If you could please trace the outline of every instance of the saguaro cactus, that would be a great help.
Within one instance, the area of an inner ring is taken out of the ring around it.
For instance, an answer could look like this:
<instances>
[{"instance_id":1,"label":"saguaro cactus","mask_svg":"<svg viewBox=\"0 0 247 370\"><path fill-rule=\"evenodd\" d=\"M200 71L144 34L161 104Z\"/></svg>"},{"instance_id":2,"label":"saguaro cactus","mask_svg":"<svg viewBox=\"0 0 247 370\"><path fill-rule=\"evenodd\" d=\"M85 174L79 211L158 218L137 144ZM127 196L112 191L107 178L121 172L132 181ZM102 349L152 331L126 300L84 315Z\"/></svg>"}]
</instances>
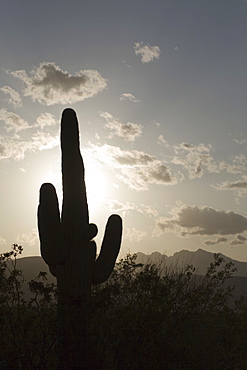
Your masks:
<instances>
[{"instance_id":1,"label":"saguaro cactus","mask_svg":"<svg viewBox=\"0 0 247 370\"><path fill-rule=\"evenodd\" d=\"M86 342L85 338L86 316L85 303L90 295L91 284L103 283L110 275L114 266L120 247L122 232L122 221L120 216L116 215L110 216L107 223L100 253L96 260L96 243L92 240L97 234L97 225L89 223L89 217L84 176L84 166L79 147L79 133L77 117L73 109L65 109L62 115L61 129L62 170L63 192L63 200L61 220L56 192L54 185L46 183L42 185L40 191L40 201L38 209L38 225L42 258L49 266L51 273L57 277L58 291L58 311L61 341L60 345L61 367L68 368L72 365L67 359L69 350L73 357L78 356L78 351L82 353L84 349L79 346ZM83 356L79 356L76 362L73 358L73 365L78 368ZM68 343L68 330L74 343ZM83 354L84 358L88 354Z\"/></svg>"}]
</instances>

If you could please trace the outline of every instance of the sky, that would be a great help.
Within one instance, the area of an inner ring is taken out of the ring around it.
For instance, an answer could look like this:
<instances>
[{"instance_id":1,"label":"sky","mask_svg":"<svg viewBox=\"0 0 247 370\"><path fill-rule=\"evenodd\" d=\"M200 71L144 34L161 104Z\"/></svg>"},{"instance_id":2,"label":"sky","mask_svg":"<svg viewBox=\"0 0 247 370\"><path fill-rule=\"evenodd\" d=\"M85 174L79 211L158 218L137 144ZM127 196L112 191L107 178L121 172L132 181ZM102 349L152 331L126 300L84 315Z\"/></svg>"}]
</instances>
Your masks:
<instances>
[{"instance_id":1,"label":"sky","mask_svg":"<svg viewBox=\"0 0 247 370\"><path fill-rule=\"evenodd\" d=\"M0 20L0 253L10 250L12 243L21 244L24 249L23 256L40 255L37 228L37 210L40 186L45 182L52 182L57 190L61 207L62 201L60 136L60 120L63 109L70 107L76 111L80 126L80 145L85 165L90 221L98 225L97 247L99 252L106 222L113 212L123 217L124 230L120 257L140 251L148 254L156 251L170 255L183 249L194 251L201 248L211 252L220 252L236 260L247 261L247 46L247 1L243 0L89 0L52 0L2 0Z\"/></svg>"}]
</instances>

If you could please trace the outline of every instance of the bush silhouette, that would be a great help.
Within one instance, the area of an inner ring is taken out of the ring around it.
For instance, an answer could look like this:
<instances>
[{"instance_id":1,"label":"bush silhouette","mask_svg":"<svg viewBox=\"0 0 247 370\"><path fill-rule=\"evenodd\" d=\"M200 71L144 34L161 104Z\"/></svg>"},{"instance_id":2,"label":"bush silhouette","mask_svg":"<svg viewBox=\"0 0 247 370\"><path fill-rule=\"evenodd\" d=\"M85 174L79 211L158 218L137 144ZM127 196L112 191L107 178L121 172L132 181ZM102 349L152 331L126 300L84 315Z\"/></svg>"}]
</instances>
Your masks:
<instances>
[{"instance_id":1,"label":"bush silhouette","mask_svg":"<svg viewBox=\"0 0 247 370\"><path fill-rule=\"evenodd\" d=\"M152 264L143 265L136 263L136 255L128 255L117 263L111 276L105 283L93 287L90 305L91 314L90 329L91 344L94 352L95 360L100 359L102 363L94 368L109 369L202 369L242 369L246 368L247 354L246 348L247 338L247 306L243 297L233 304L229 304L233 291L224 284L231 276L235 266L225 263L218 254L204 276L199 277L191 264L179 271L166 269L161 270L159 266ZM58 339L56 329L56 286L49 283L42 272L28 284L33 295L28 302L22 294L23 273L18 269L17 253L1 255L0 272L0 323L1 327L0 346L1 356L0 369L55 369L58 365L55 348Z\"/></svg>"}]
</instances>

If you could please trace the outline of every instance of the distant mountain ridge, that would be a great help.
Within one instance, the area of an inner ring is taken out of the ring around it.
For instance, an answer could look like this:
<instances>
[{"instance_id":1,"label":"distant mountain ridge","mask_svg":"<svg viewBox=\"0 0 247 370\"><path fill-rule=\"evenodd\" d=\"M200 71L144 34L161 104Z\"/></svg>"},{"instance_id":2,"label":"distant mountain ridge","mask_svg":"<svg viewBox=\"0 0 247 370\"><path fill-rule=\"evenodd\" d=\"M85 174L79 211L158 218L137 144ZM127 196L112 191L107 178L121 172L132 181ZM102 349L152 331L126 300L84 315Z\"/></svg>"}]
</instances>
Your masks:
<instances>
[{"instance_id":1,"label":"distant mountain ridge","mask_svg":"<svg viewBox=\"0 0 247 370\"><path fill-rule=\"evenodd\" d=\"M214 253L208 252L202 249L198 249L197 251L193 251L183 250L177 252L172 256L167 256L158 252L154 252L148 255L141 252L137 252L137 262L147 264L145 263L151 262L165 265L168 267L176 267L176 266L180 268L185 267L189 264L191 264L198 270L198 274L203 275L206 273L207 269L210 264L214 259ZM247 277L247 262L241 262L230 258L220 253L220 254L224 259L226 263L232 261L237 269L236 273L233 274L236 276Z\"/></svg>"},{"instance_id":2,"label":"distant mountain ridge","mask_svg":"<svg viewBox=\"0 0 247 370\"><path fill-rule=\"evenodd\" d=\"M169 257L158 252L154 252L149 255L139 252L137 254L137 263L157 263L162 269L162 265L172 270L173 268L184 269L188 264L192 264L196 269L196 273L200 275L205 275L206 271L210 264L214 259L214 253L208 252L199 248L197 251L182 250ZM230 258L220 253L224 260L226 264L231 261L234 263L234 267L238 270L234 274L232 278L228 280L226 284L231 286L235 286L234 295L234 299L239 298L242 294L247 297L247 262L241 262Z\"/></svg>"},{"instance_id":3,"label":"distant mountain ridge","mask_svg":"<svg viewBox=\"0 0 247 370\"><path fill-rule=\"evenodd\" d=\"M214 253L208 252L199 248L197 251L191 252L193 251L183 250L177 252L172 256L167 256L158 252L154 252L148 255L141 252L137 252L137 263L156 263L162 266L162 264L172 269L173 267L181 269L185 267L189 264L192 264L196 269L198 274L204 275L208 267L214 258ZM47 272L47 277L49 282L56 283L56 279L51 274L47 265L40 256L34 256L30 257L17 258L17 268L22 270L26 282L28 282L36 277L39 273L41 271ZM226 263L232 261L237 269L233 278L229 280L229 284L236 286L235 292L237 296L243 293L247 296L247 262L242 262L234 260L226 256L221 254Z\"/></svg>"},{"instance_id":4,"label":"distant mountain ridge","mask_svg":"<svg viewBox=\"0 0 247 370\"><path fill-rule=\"evenodd\" d=\"M197 251L193 251L183 250L177 252L172 256L167 256L158 252L154 252L148 255L141 252L137 252L137 262L146 264L150 262L160 264L164 263L167 267L171 267L176 266L180 268L187 266L188 264L192 264L198 271L199 274L204 275L210 263L213 262L214 257L214 253L208 252L202 249L198 249ZM22 270L27 281L36 277L40 271L44 271L48 273L49 279L56 280L50 273L47 265L40 256L32 256L30 257L22 257L17 259L17 268ZM247 277L247 262L241 262L230 258L222 254L220 254L224 259L226 263L232 261L237 269L235 276Z\"/></svg>"}]
</instances>

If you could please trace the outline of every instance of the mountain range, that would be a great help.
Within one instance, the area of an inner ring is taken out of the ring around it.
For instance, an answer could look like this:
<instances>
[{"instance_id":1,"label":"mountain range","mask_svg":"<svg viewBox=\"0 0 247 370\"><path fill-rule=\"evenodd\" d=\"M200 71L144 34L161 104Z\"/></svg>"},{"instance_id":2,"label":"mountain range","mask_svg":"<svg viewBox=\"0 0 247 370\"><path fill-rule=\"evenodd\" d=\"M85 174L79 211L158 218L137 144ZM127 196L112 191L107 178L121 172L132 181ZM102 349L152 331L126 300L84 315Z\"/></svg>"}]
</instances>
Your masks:
<instances>
[{"instance_id":1,"label":"mountain range","mask_svg":"<svg viewBox=\"0 0 247 370\"><path fill-rule=\"evenodd\" d=\"M167 256L158 252L154 252L148 255L140 252L137 253L137 262L146 264L150 262L159 264L167 266L168 268L175 267L181 269L185 267L189 264L192 264L196 269L198 274L203 275L206 273L207 269L210 264L214 259L214 253L208 252L202 249L198 249L197 251L191 252L193 251L183 250L175 253L171 256ZM247 262L242 262L234 260L224 255L220 254L223 258L226 263L231 261L234 263L234 267L238 270L233 274L236 276L247 277Z\"/></svg>"},{"instance_id":2,"label":"mountain range","mask_svg":"<svg viewBox=\"0 0 247 370\"><path fill-rule=\"evenodd\" d=\"M214 254L198 248L198 250L193 252L192 251L184 250L177 252L172 256L167 256L158 252L154 252L148 255L138 252L136 262L145 264L148 263L155 263L162 267L164 266L171 269L183 270L188 264L192 264L196 269L196 273L199 275L205 275L207 268L214 259ZM56 283L56 279L51 274L47 265L40 256L34 256L30 257L17 258L17 268L22 270L26 283L37 276L41 270L47 273L48 281ZM225 262L227 263L232 261L237 270L229 281L229 285L235 285L235 295L238 296L242 293L247 296L247 262L242 262L234 260L221 254Z\"/></svg>"}]
</instances>

